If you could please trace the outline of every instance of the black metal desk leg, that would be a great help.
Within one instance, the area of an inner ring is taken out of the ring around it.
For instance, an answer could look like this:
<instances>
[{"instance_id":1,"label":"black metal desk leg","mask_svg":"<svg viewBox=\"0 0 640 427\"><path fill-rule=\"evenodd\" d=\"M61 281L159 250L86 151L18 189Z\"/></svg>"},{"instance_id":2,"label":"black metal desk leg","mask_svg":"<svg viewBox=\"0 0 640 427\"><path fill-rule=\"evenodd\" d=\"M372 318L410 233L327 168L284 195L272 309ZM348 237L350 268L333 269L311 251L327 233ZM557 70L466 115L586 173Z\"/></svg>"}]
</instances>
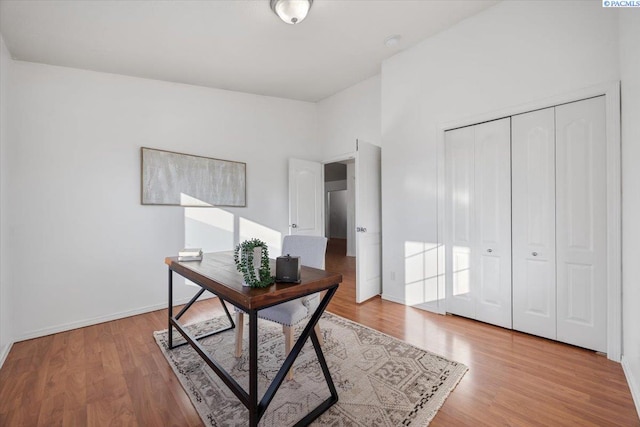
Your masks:
<instances>
[{"instance_id":1,"label":"black metal desk leg","mask_svg":"<svg viewBox=\"0 0 640 427\"><path fill-rule=\"evenodd\" d=\"M173 297L172 299L173 292L173 288L172 271L169 267L168 272L168 345L169 349L173 349L173 329L171 320L173 316Z\"/></svg>"},{"instance_id":2,"label":"black metal desk leg","mask_svg":"<svg viewBox=\"0 0 640 427\"><path fill-rule=\"evenodd\" d=\"M250 426L253 427L258 425L259 418L258 407L258 330L257 326L258 322L257 310L249 310L249 372L250 376L249 381L249 410Z\"/></svg>"}]
</instances>

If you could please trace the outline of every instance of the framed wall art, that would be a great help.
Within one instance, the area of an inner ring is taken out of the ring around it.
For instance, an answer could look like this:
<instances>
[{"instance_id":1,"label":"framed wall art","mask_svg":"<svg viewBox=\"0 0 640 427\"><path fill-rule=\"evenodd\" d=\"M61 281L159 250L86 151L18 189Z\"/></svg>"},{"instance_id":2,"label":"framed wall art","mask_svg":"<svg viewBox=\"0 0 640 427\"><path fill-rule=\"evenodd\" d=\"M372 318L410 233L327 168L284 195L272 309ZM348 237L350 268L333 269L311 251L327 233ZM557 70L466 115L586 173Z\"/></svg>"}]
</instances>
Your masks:
<instances>
[{"instance_id":1,"label":"framed wall art","mask_svg":"<svg viewBox=\"0 0 640 427\"><path fill-rule=\"evenodd\" d=\"M141 204L146 205L198 206L215 206L242 207L246 206L246 163L218 159L141 147Z\"/></svg>"}]
</instances>

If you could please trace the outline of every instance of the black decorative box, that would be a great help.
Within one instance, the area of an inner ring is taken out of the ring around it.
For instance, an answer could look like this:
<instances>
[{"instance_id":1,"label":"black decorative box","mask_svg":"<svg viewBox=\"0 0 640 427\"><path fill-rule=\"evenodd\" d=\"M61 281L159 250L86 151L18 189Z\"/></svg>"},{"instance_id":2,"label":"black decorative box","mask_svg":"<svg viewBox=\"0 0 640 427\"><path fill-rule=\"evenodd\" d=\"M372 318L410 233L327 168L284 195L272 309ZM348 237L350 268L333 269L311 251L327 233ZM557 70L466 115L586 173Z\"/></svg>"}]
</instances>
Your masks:
<instances>
[{"instance_id":1,"label":"black decorative box","mask_svg":"<svg viewBox=\"0 0 640 427\"><path fill-rule=\"evenodd\" d=\"M285 255L287 256L276 257L276 282L301 283L301 275L300 256L295 256Z\"/></svg>"}]
</instances>

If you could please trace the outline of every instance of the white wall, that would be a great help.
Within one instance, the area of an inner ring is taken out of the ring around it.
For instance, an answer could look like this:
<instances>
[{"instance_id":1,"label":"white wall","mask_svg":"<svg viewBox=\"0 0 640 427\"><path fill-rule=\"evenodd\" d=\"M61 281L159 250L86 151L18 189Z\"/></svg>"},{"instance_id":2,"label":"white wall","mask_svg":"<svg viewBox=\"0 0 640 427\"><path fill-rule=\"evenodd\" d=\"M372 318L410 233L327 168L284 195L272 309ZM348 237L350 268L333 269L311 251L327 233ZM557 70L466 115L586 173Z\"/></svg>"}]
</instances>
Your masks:
<instances>
[{"instance_id":1,"label":"white wall","mask_svg":"<svg viewBox=\"0 0 640 427\"><path fill-rule=\"evenodd\" d=\"M328 181L326 180L324 182L324 191L325 223L324 235L328 238L333 237L338 237L331 234L332 223L331 212L330 193L333 192L347 189L347 182L346 178L341 180ZM345 223L344 226L346 232L346 206L345 204L344 221ZM343 238L347 239L346 234ZM346 165L345 167L345 176L346 174ZM346 204L346 198L345 201Z\"/></svg>"},{"instance_id":2,"label":"white wall","mask_svg":"<svg viewBox=\"0 0 640 427\"><path fill-rule=\"evenodd\" d=\"M622 215L623 237L623 364L637 407L640 413L640 256L640 186L640 170L637 165L640 160L640 90L640 26L640 9L621 9L619 13L620 17L620 44L622 123L621 135L622 141L622 168L623 196Z\"/></svg>"},{"instance_id":3,"label":"white wall","mask_svg":"<svg viewBox=\"0 0 640 427\"><path fill-rule=\"evenodd\" d=\"M7 182L8 178L6 148L9 141L9 123L8 110L10 86L10 73L13 62L3 40L0 35L0 367L3 363L13 342L12 319L12 311L13 303L11 295L9 266L7 262L6 237L6 211L8 206L6 202L7 192Z\"/></svg>"},{"instance_id":4,"label":"white wall","mask_svg":"<svg viewBox=\"0 0 640 427\"><path fill-rule=\"evenodd\" d=\"M317 104L318 118L318 139L323 160L344 159L344 155L354 153L356 149L356 139L358 139L380 146L380 76L376 75L321 101Z\"/></svg>"},{"instance_id":5,"label":"white wall","mask_svg":"<svg viewBox=\"0 0 640 427\"><path fill-rule=\"evenodd\" d=\"M382 68L382 116L383 280L383 298L419 305L436 285L437 267L435 251L428 251L437 241L437 128L444 123L562 94L593 85L618 80L618 53L617 10L603 9L600 2L561 2L518 1L501 3L385 61ZM412 276L407 286L405 271L414 268L410 261L417 247L425 248L421 269L423 280Z\"/></svg>"},{"instance_id":6,"label":"white wall","mask_svg":"<svg viewBox=\"0 0 640 427\"><path fill-rule=\"evenodd\" d=\"M16 96L10 108L18 130L6 151L12 185L8 192L10 236L5 236L11 249L10 262L17 273L15 283L15 339L22 339L161 307L166 305L167 270L162 261L188 243L217 248L220 242L207 242L195 235L224 236L223 247L246 237L260 237L279 249L281 236L287 232L287 158L292 157L319 159L316 138L316 108L315 104L17 61L13 65ZM187 209L173 207L140 205L140 146L247 162L247 207L231 209ZM177 299L187 295L184 289L177 291Z\"/></svg>"},{"instance_id":7,"label":"white wall","mask_svg":"<svg viewBox=\"0 0 640 427\"><path fill-rule=\"evenodd\" d=\"M330 210L329 208L330 225L328 237L330 238L347 239L347 189L334 191L329 193Z\"/></svg>"}]
</instances>

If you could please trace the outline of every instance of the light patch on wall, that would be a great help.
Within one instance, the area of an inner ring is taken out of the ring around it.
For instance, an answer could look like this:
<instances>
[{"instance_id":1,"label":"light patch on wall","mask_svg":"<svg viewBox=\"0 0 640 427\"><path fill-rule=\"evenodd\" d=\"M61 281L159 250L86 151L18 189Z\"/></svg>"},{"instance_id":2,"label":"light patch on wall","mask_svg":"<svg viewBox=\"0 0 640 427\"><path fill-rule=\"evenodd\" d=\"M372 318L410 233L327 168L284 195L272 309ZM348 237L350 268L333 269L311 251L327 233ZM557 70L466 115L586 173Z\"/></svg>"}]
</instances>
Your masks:
<instances>
[{"instance_id":1,"label":"light patch on wall","mask_svg":"<svg viewBox=\"0 0 640 427\"><path fill-rule=\"evenodd\" d=\"M181 206L194 206L211 207L212 205L205 202L189 195L182 193L180 193L180 202Z\"/></svg>"},{"instance_id":2,"label":"light patch on wall","mask_svg":"<svg viewBox=\"0 0 640 427\"><path fill-rule=\"evenodd\" d=\"M438 271L437 266L439 246L435 243L412 241L406 241L404 245L405 273L405 296L407 305L414 305L437 302L444 299L444 294L439 291L438 282Z\"/></svg>"},{"instance_id":3,"label":"light patch on wall","mask_svg":"<svg viewBox=\"0 0 640 427\"><path fill-rule=\"evenodd\" d=\"M193 207L184 209L184 218L185 248L202 248L203 252L208 252L229 251L234 249L234 214L218 208L201 208ZM184 280L186 284L198 286L187 280Z\"/></svg>"},{"instance_id":4,"label":"light patch on wall","mask_svg":"<svg viewBox=\"0 0 640 427\"><path fill-rule=\"evenodd\" d=\"M470 293L470 269L471 251L469 247L459 246L454 246L452 252L452 281L453 279L452 287L454 296L458 296L465 295Z\"/></svg>"},{"instance_id":5,"label":"light patch on wall","mask_svg":"<svg viewBox=\"0 0 640 427\"><path fill-rule=\"evenodd\" d=\"M185 208L185 247L195 247L202 248L204 252L211 252L232 250L234 246L234 214L218 208Z\"/></svg>"},{"instance_id":6,"label":"light patch on wall","mask_svg":"<svg viewBox=\"0 0 640 427\"><path fill-rule=\"evenodd\" d=\"M282 246L282 234L279 232L270 228L247 219L241 217L239 220L239 241L241 242L255 238L259 239L267 243L269 251L269 255L272 259L281 254Z\"/></svg>"}]
</instances>

